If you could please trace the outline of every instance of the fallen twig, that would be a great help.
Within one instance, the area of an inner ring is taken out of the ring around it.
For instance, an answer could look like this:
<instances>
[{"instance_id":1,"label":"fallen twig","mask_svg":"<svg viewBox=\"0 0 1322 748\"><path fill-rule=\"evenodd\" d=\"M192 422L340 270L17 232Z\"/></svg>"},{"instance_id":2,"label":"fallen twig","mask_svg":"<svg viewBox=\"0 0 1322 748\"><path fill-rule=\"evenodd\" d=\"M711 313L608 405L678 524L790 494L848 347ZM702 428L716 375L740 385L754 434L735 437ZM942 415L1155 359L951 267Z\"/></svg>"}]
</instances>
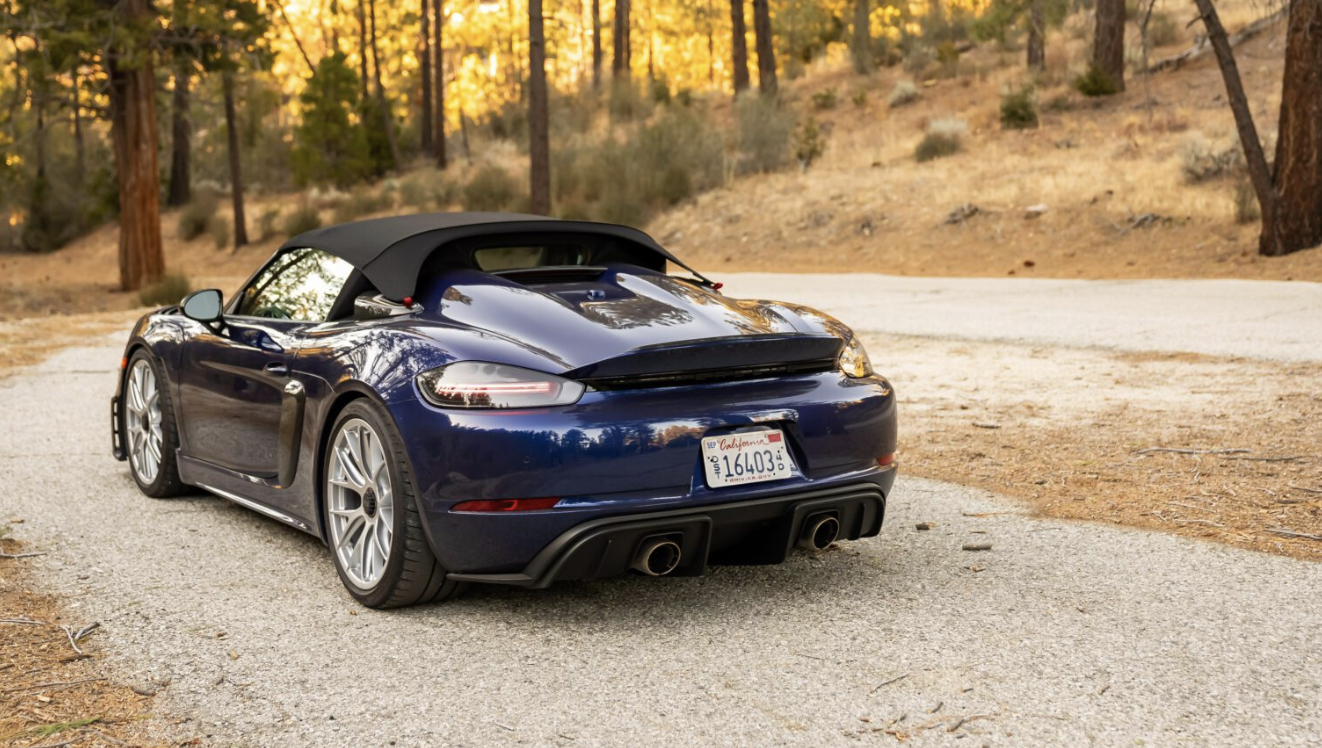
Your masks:
<instances>
[{"instance_id":1,"label":"fallen twig","mask_svg":"<svg viewBox=\"0 0 1322 748\"><path fill-rule=\"evenodd\" d=\"M1268 532L1285 537L1304 539L1316 541L1322 541L1322 535L1311 534L1290 530L1286 528L1268 528Z\"/></svg>"},{"instance_id":2,"label":"fallen twig","mask_svg":"<svg viewBox=\"0 0 1322 748\"><path fill-rule=\"evenodd\" d=\"M44 552L34 552L13 554L2 552L0 552L0 558L13 559L18 559L42 556L47 554Z\"/></svg>"},{"instance_id":3,"label":"fallen twig","mask_svg":"<svg viewBox=\"0 0 1322 748\"><path fill-rule=\"evenodd\" d=\"M890 679L879 684L870 691L870 695L882 688L900 681L908 677L910 675L906 673Z\"/></svg>"},{"instance_id":4,"label":"fallen twig","mask_svg":"<svg viewBox=\"0 0 1322 748\"><path fill-rule=\"evenodd\" d=\"M62 748L71 745L77 741L77 738L76 738L57 743L45 744L40 746L36 746L33 748Z\"/></svg>"},{"instance_id":5,"label":"fallen twig","mask_svg":"<svg viewBox=\"0 0 1322 748\"><path fill-rule=\"evenodd\" d=\"M946 731L949 733L953 733L966 722L966 717L958 717L955 721L948 726Z\"/></svg>"},{"instance_id":6,"label":"fallen twig","mask_svg":"<svg viewBox=\"0 0 1322 748\"><path fill-rule=\"evenodd\" d=\"M993 548L991 543L964 543L961 550L968 551L989 551Z\"/></svg>"},{"instance_id":7,"label":"fallen twig","mask_svg":"<svg viewBox=\"0 0 1322 748\"><path fill-rule=\"evenodd\" d=\"M124 746L130 746L131 744L109 735L91 726L83 728L85 732L93 733L100 738L112 744Z\"/></svg>"},{"instance_id":8,"label":"fallen twig","mask_svg":"<svg viewBox=\"0 0 1322 748\"><path fill-rule=\"evenodd\" d=\"M1230 456L1223 458L1230 460L1249 461L1272 462L1287 462L1305 459L1305 456L1299 455L1292 455L1290 456L1274 456L1262 457L1240 456Z\"/></svg>"},{"instance_id":9,"label":"fallen twig","mask_svg":"<svg viewBox=\"0 0 1322 748\"><path fill-rule=\"evenodd\" d=\"M0 624L9 624L32 625L46 625L44 621L40 621L25 619L0 619Z\"/></svg>"},{"instance_id":10,"label":"fallen twig","mask_svg":"<svg viewBox=\"0 0 1322 748\"><path fill-rule=\"evenodd\" d=\"M67 681L49 682L7 689L0 691L0 693L13 693L66 687L90 682L105 681L106 677L91 677L89 678Z\"/></svg>"},{"instance_id":11,"label":"fallen twig","mask_svg":"<svg viewBox=\"0 0 1322 748\"><path fill-rule=\"evenodd\" d=\"M1133 453L1139 455L1144 455L1156 453L1170 453L1190 455L1215 454L1242 454L1251 452L1251 450L1240 448L1218 449L1209 449L1205 450L1176 448L1154 447L1150 447Z\"/></svg>"},{"instance_id":12,"label":"fallen twig","mask_svg":"<svg viewBox=\"0 0 1322 748\"><path fill-rule=\"evenodd\" d=\"M76 653L78 659L84 658L89 656L78 646L77 642L84 637L100 626L99 622L95 622L75 632L71 627L67 626L61 625L61 629L65 632L69 642Z\"/></svg>"},{"instance_id":13,"label":"fallen twig","mask_svg":"<svg viewBox=\"0 0 1322 748\"><path fill-rule=\"evenodd\" d=\"M1308 493L1322 495L1322 488L1315 488L1296 485L1292 483L1287 483L1287 487L1296 490Z\"/></svg>"},{"instance_id":14,"label":"fallen twig","mask_svg":"<svg viewBox=\"0 0 1322 748\"><path fill-rule=\"evenodd\" d=\"M1223 528L1225 526L1219 523L1207 520L1193 519L1176 518L1171 521L1177 524L1194 524L1212 526Z\"/></svg>"},{"instance_id":15,"label":"fallen twig","mask_svg":"<svg viewBox=\"0 0 1322 748\"><path fill-rule=\"evenodd\" d=\"M972 425L977 428L988 429L999 429L1001 428L1000 424L993 423L977 422L973 422Z\"/></svg>"}]
</instances>

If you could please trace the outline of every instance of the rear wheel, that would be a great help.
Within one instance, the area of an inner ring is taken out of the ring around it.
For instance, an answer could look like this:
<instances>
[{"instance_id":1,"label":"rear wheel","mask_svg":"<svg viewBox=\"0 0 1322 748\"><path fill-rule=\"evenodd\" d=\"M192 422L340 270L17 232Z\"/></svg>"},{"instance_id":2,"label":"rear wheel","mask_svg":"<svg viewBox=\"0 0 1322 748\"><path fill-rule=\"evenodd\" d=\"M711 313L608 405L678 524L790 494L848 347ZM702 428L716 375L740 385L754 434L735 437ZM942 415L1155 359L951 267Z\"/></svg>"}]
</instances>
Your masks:
<instances>
[{"instance_id":1,"label":"rear wheel","mask_svg":"<svg viewBox=\"0 0 1322 748\"><path fill-rule=\"evenodd\" d=\"M139 349L130 360L122 396L123 432L127 438L127 450L133 478L143 493L155 498L173 497L183 493L185 487L179 476L177 462L178 437L171 397L158 363L148 352Z\"/></svg>"},{"instance_id":2,"label":"rear wheel","mask_svg":"<svg viewBox=\"0 0 1322 748\"><path fill-rule=\"evenodd\" d=\"M446 579L446 571L435 558L424 536L411 476L401 440L387 417L371 401L359 400L348 405L337 418L329 440L324 462L324 511L332 555L342 581L353 597L366 606L377 608L401 607L444 599L460 592L461 584Z\"/></svg>"}]
</instances>

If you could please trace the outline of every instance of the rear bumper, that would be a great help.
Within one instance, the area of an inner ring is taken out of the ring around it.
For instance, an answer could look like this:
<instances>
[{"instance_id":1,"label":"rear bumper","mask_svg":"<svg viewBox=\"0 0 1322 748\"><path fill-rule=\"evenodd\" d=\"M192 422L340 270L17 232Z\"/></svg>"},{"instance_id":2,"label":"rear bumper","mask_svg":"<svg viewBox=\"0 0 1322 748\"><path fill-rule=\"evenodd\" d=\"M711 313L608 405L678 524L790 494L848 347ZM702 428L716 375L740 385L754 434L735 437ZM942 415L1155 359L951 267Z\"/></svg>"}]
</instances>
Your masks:
<instances>
[{"instance_id":1,"label":"rear bumper","mask_svg":"<svg viewBox=\"0 0 1322 748\"><path fill-rule=\"evenodd\" d=\"M752 500L658 512L595 519L570 528L542 549L521 572L492 574L450 573L453 580L543 588L556 581L597 579L626 573L638 548L647 540L663 537L677 543L681 549L680 564L670 576L695 576L704 573L708 564L776 564L784 561L811 516L830 515L840 521L840 539L853 540L878 535L885 512L885 497L894 481L894 469L879 473L873 480L818 490L784 494Z\"/></svg>"}]
</instances>

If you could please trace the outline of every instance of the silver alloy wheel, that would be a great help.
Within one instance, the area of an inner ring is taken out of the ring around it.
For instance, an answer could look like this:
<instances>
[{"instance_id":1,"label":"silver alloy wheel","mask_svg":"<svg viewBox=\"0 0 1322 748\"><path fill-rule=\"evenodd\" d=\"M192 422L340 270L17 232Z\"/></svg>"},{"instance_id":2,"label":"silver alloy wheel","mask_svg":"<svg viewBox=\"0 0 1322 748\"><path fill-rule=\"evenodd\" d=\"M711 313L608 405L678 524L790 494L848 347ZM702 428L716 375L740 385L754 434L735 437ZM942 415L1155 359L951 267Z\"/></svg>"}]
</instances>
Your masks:
<instances>
[{"instance_id":1,"label":"silver alloy wheel","mask_svg":"<svg viewBox=\"0 0 1322 748\"><path fill-rule=\"evenodd\" d=\"M326 487L332 547L341 567L357 587L370 590L380 580L390 555L393 532L393 493L384 442L367 422L357 417L344 423L334 437Z\"/></svg>"},{"instance_id":2,"label":"silver alloy wheel","mask_svg":"<svg viewBox=\"0 0 1322 748\"><path fill-rule=\"evenodd\" d=\"M128 449L132 467L137 478L144 484L153 484L160 472L163 455L162 409L161 410L158 384L152 368L146 359L138 359L131 369L125 399L126 412L124 416L129 438Z\"/></svg>"}]
</instances>

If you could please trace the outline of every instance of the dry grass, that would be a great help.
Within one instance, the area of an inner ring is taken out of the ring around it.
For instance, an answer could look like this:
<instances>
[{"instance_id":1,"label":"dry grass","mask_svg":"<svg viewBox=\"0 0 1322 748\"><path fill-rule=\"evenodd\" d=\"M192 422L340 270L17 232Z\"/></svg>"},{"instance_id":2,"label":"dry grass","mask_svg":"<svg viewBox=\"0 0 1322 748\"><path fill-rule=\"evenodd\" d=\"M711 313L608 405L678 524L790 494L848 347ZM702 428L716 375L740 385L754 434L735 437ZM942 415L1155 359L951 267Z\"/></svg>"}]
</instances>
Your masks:
<instances>
[{"instance_id":1,"label":"dry grass","mask_svg":"<svg viewBox=\"0 0 1322 748\"><path fill-rule=\"evenodd\" d=\"M63 347L86 343L89 339L119 331L126 333L139 312L118 311L87 314L57 315L42 317L31 317L15 320L0 320L0 346L6 354L0 361L0 378L19 368L38 363Z\"/></svg>"},{"instance_id":2,"label":"dry grass","mask_svg":"<svg viewBox=\"0 0 1322 748\"><path fill-rule=\"evenodd\" d=\"M87 656L77 657L61 624L80 630L89 621L64 618L54 599L33 591L26 567L32 560L0 558L0 619L41 622L37 624L0 622L0 744L15 747L60 745L73 747L114 746L156 746L165 744L151 736L148 723L153 701L150 691L140 686L141 693L107 678L101 665L100 642L114 633L100 629L77 643ZM0 541L3 552L15 554L26 549L11 539ZM10 518L2 518L2 528L8 531Z\"/></svg>"},{"instance_id":3,"label":"dry grass","mask_svg":"<svg viewBox=\"0 0 1322 748\"><path fill-rule=\"evenodd\" d=\"M1322 537L1322 398L1314 384L1322 379L1322 366L1226 359L1186 354L1114 354L1101 351L925 340L910 337L872 341L872 351L886 351L885 371L896 383L903 411L901 455L905 472L982 488L1023 501L1045 516L1098 521L1143 527L1301 558L1322 560L1322 541L1284 535L1280 530ZM1153 448L1196 450L1205 453L1144 452Z\"/></svg>"}]
</instances>

